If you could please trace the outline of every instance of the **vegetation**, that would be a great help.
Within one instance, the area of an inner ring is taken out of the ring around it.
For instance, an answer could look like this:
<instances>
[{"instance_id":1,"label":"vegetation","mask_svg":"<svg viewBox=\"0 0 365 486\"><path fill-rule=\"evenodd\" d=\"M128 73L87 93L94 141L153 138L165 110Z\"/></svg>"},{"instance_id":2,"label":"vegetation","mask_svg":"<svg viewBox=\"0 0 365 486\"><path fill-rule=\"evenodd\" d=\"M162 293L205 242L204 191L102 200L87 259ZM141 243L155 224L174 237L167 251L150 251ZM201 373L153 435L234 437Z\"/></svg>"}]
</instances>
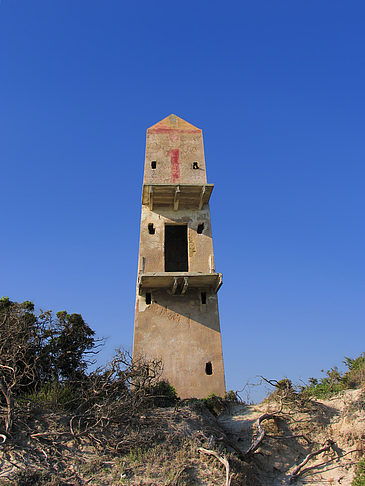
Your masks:
<instances>
[{"instance_id":1,"label":"vegetation","mask_svg":"<svg viewBox=\"0 0 365 486\"><path fill-rule=\"evenodd\" d=\"M365 457L364 457L357 463L355 478L353 479L352 486L365 486Z\"/></svg>"},{"instance_id":2,"label":"vegetation","mask_svg":"<svg viewBox=\"0 0 365 486\"><path fill-rule=\"evenodd\" d=\"M311 379L309 385L299 390L289 379L275 380L263 379L275 389L261 411L255 415L255 427L249 426L250 420L242 420L246 428L242 433L242 439L230 438L216 419L233 404L241 403L236 392L230 391L223 397L211 395L204 399L179 400L175 390L169 383L161 379L162 363L158 361L132 360L129 354L119 349L107 365L91 370L89 366L102 343L80 315L65 312L36 311L32 302L17 303L2 297L0 304L0 484L11 484L15 486L40 485L54 486L88 484L141 484L141 479L149 478L143 484L165 484L184 485L199 484L222 485L222 476L227 475L226 484L260 486L257 474L256 453L259 449L268 451L261 457L269 456L273 450L286 450L280 456L293 452L291 462L306 456L291 472L292 482L312 468L307 462L323 453L330 454L339 449L332 439L323 440L323 427L330 420L314 397L324 398L349 388L357 388L365 384L365 353L355 359L345 358L346 371L342 373L333 367L322 379ZM346 419L360 421L365 408L364 394L359 391L347 402L343 412ZM363 435L360 429L354 431L351 427L345 433L345 446L351 443L354 448L351 452L359 451ZM352 486L365 486L365 462L361 459ZM235 452L227 453L227 446ZM320 430L318 437L313 429ZM245 412L252 413L247 406Z\"/></svg>"},{"instance_id":3,"label":"vegetation","mask_svg":"<svg viewBox=\"0 0 365 486\"><path fill-rule=\"evenodd\" d=\"M119 350L108 364L90 372L88 368L103 341L95 338L94 332L79 314L68 314L65 310L54 315L51 311L36 312L32 302L17 303L3 297L0 301L0 441L11 450L15 460L32 459L34 467L24 471L17 471L17 484L75 484L67 481L75 474L68 470L69 477L65 472L74 459L65 446L65 442L73 441L80 446L97 448L107 452L112 451L127 455L134 446L146 450L162 440L164 422L155 418L146 420L146 415L156 408L175 405L177 398L174 388L161 379L162 364L158 361L132 360L128 353Z\"/></svg>"},{"instance_id":4,"label":"vegetation","mask_svg":"<svg viewBox=\"0 0 365 486\"><path fill-rule=\"evenodd\" d=\"M309 385L302 389L303 394L324 399L328 398L344 390L349 389L357 388L365 383L365 352L358 357L359 358L353 359L346 356L344 363L347 369L344 373L340 372L336 366L326 371L326 375L321 379L313 378L309 378Z\"/></svg>"},{"instance_id":5,"label":"vegetation","mask_svg":"<svg viewBox=\"0 0 365 486\"><path fill-rule=\"evenodd\" d=\"M85 372L90 361L87 356L96 354L99 343L94 337L94 331L86 324L81 315L77 314L69 314L65 311L58 312L55 318L51 311L35 313L33 302L27 301L19 304L11 301L7 298L1 298L0 303L0 403L6 410L4 421L5 433L9 433L12 429L14 414L18 399L23 399L27 394L30 396L35 393L49 393L53 389L53 396L62 389L69 388L78 381L83 380L86 376Z\"/></svg>"}]
</instances>

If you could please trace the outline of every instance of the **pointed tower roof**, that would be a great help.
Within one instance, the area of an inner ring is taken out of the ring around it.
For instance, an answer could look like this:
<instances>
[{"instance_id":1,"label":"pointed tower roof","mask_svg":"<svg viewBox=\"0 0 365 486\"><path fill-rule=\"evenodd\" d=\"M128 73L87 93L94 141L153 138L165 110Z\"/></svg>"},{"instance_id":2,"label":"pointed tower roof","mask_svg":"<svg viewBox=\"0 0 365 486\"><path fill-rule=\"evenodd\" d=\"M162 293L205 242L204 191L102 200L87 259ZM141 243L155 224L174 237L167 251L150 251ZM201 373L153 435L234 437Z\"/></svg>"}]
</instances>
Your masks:
<instances>
[{"instance_id":1,"label":"pointed tower roof","mask_svg":"<svg viewBox=\"0 0 365 486\"><path fill-rule=\"evenodd\" d=\"M177 116L172 114L157 123L149 128L148 127L147 133L164 133L168 132L173 131L188 133L197 132L201 132L201 129L198 128Z\"/></svg>"}]
</instances>

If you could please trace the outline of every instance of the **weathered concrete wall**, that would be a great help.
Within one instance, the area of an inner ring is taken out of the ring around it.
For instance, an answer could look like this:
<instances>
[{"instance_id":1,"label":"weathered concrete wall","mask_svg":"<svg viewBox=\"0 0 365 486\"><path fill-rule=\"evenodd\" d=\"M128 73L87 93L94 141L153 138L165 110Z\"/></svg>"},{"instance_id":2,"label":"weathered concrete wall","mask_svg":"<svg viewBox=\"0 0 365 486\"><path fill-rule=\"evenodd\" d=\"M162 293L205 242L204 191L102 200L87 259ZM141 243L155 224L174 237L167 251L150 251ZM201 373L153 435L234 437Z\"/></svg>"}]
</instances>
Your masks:
<instances>
[{"instance_id":1,"label":"weathered concrete wall","mask_svg":"<svg viewBox=\"0 0 365 486\"><path fill-rule=\"evenodd\" d=\"M225 387L220 328L219 321L217 295L207 292L207 304L201 304L200 292L192 288L186 295L182 296L171 295L165 290L152 291L152 303L146 306L145 295L137 296L135 332L133 355L161 359L164 365L164 370L163 374L176 389L180 398L188 398L192 397L203 398L213 393L224 397ZM206 375L205 367L209 361L212 365L212 375Z\"/></svg>"},{"instance_id":2,"label":"weathered concrete wall","mask_svg":"<svg viewBox=\"0 0 365 486\"><path fill-rule=\"evenodd\" d=\"M211 273L211 262L214 259L209 207L206 205L201 211L187 210L180 210L178 211L157 209L150 211L146 205L142 206L141 222L140 245L139 255L144 258L145 263L144 272L164 272L164 230L165 224L187 224L188 228L188 268L190 272L198 272ZM200 234L197 233L198 224L204 223L204 231ZM155 234L149 234L148 227L149 224L153 224L155 229Z\"/></svg>"},{"instance_id":3,"label":"weathered concrete wall","mask_svg":"<svg viewBox=\"0 0 365 486\"><path fill-rule=\"evenodd\" d=\"M149 359L162 359L164 366L164 375L175 388L181 398L196 397L205 397L212 393L223 396L225 392L223 361L217 295L212 288L189 288L184 295L174 295L171 288L141 290L137 287L133 356L143 356ZM206 203L201 210L180 207L176 210L154 207L152 211L148 205L142 205L138 273L165 272L165 224L186 224L188 241L188 272L199 272L203 274L214 273L214 257L209 207ZM175 116L171 115L147 130L147 137L144 184L206 184L206 177L202 131ZM150 305L146 301L147 290L152 299ZM201 233L196 232L201 223L205 226ZM154 233L150 234L148 225L153 225ZM206 296L206 303L202 303L202 291ZM194 162L198 164L198 169L193 168ZM156 168L152 168L152 162L156 163Z\"/></svg>"},{"instance_id":4,"label":"weathered concrete wall","mask_svg":"<svg viewBox=\"0 0 365 486\"><path fill-rule=\"evenodd\" d=\"M147 132L144 183L180 183L202 184L207 183L205 165L203 140L202 131L185 121L178 118L171 114L170 116L148 129ZM198 162L199 169L192 170L192 166L194 162ZM151 165L152 161L156 161L156 169L152 169Z\"/></svg>"}]
</instances>

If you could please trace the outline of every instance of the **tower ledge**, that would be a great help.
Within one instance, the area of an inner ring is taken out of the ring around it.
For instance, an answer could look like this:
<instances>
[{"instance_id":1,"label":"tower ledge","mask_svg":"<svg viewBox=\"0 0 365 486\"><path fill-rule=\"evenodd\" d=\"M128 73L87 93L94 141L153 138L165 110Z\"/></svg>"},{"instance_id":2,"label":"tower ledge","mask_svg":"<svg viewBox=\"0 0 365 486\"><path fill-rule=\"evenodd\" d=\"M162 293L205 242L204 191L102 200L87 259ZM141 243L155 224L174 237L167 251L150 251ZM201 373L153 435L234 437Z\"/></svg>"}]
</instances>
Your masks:
<instances>
[{"instance_id":1,"label":"tower ledge","mask_svg":"<svg viewBox=\"0 0 365 486\"><path fill-rule=\"evenodd\" d=\"M160 288L171 289L172 294L176 294L178 289L180 289L179 295L183 295L189 287L193 288L210 289L217 293L222 284L222 273L216 273L184 272L149 272L140 274L138 278L138 284L140 293L144 290L148 290Z\"/></svg>"},{"instance_id":2,"label":"tower ledge","mask_svg":"<svg viewBox=\"0 0 365 486\"><path fill-rule=\"evenodd\" d=\"M183 208L196 209L201 210L204 204L208 204L211 194L213 190L214 184L173 184L164 183L160 184L143 184L142 200L142 204L148 205L151 210L155 207L164 207L176 209Z\"/></svg>"}]
</instances>

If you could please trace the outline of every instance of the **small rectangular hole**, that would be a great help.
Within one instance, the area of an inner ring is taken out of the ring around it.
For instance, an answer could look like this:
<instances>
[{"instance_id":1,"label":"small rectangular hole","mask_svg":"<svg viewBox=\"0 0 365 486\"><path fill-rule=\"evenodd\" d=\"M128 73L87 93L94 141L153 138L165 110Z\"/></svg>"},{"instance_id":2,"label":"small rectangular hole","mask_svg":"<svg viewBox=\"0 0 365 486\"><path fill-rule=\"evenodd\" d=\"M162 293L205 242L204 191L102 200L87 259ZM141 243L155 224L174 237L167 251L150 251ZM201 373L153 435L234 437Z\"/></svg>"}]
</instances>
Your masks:
<instances>
[{"instance_id":1,"label":"small rectangular hole","mask_svg":"<svg viewBox=\"0 0 365 486\"><path fill-rule=\"evenodd\" d=\"M212 375L213 371L212 368L212 364L211 362L207 362L205 366L205 371L206 375Z\"/></svg>"},{"instance_id":2,"label":"small rectangular hole","mask_svg":"<svg viewBox=\"0 0 365 486\"><path fill-rule=\"evenodd\" d=\"M157 165L157 162L155 161L151 161L151 167L152 169L156 169Z\"/></svg>"},{"instance_id":3,"label":"small rectangular hole","mask_svg":"<svg viewBox=\"0 0 365 486\"><path fill-rule=\"evenodd\" d=\"M153 234L151 235L155 234L155 228L153 224L154 223L150 223L149 222L148 227L149 234Z\"/></svg>"},{"instance_id":4,"label":"small rectangular hole","mask_svg":"<svg viewBox=\"0 0 365 486\"><path fill-rule=\"evenodd\" d=\"M206 304L206 292L201 292L201 302L202 304Z\"/></svg>"},{"instance_id":5,"label":"small rectangular hole","mask_svg":"<svg viewBox=\"0 0 365 486\"><path fill-rule=\"evenodd\" d=\"M146 295L145 300L147 305L151 304L152 298L151 293L147 292Z\"/></svg>"},{"instance_id":6,"label":"small rectangular hole","mask_svg":"<svg viewBox=\"0 0 365 486\"><path fill-rule=\"evenodd\" d=\"M198 223L197 232L198 234L202 234L202 233L204 229L204 223L200 223L199 225Z\"/></svg>"},{"instance_id":7,"label":"small rectangular hole","mask_svg":"<svg viewBox=\"0 0 365 486\"><path fill-rule=\"evenodd\" d=\"M193 169L199 169L199 165L198 162L193 162Z\"/></svg>"}]
</instances>

